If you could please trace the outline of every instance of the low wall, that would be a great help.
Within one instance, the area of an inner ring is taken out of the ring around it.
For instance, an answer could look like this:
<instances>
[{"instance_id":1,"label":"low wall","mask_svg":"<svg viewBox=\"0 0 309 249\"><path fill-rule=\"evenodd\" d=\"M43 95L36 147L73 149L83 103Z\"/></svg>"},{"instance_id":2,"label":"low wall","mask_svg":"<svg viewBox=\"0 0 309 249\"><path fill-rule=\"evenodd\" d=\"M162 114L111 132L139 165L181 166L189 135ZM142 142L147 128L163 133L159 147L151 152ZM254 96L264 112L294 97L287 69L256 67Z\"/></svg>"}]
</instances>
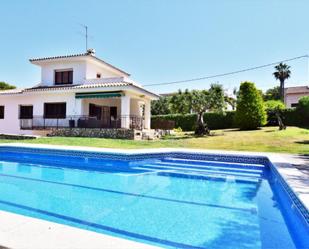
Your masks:
<instances>
[{"instance_id":1,"label":"low wall","mask_svg":"<svg viewBox=\"0 0 309 249\"><path fill-rule=\"evenodd\" d=\"M7 139L22 140L31 139L35 139L38 137L30 135L26 135L10 134L0 134L0 139Z\"/></svg>"},{"instance_id":2,"label":"low wall","mask_svg":"<svg viewBox=\"0 0 309 249\"><path fill-rule=\"evenodd\" d=\"M49 136L53 136L74 137L87 137L106 138L129 139L134 139L135 135L135 134L134 130L126 129L107 129L87 128L64 128L62 129L55 129L51 131L48 135Z\"/></svg>"}]
</instances>

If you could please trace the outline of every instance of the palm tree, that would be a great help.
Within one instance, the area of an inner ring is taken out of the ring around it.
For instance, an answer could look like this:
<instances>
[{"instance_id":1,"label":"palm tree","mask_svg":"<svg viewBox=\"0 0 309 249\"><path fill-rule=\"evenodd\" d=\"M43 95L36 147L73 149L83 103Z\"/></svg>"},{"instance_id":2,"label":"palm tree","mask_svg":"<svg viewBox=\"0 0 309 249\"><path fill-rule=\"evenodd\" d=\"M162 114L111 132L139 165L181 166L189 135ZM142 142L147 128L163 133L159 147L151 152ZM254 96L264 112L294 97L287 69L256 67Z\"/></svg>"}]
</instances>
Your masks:
<instances>
[{"instance_id":1,"label":"palm tree","mask_svg":"<svg viewBox=\"0 0 309 249\"><path fill-rule=\"evenodd\" d=\"M290 66L289 66L286 64L280 63L279 65L275 66L276 71L273 74L276 79L280 81L280 98L284 103L284 84L285 80L289 78L291 75Z\"/></svg>"}]
</instances>

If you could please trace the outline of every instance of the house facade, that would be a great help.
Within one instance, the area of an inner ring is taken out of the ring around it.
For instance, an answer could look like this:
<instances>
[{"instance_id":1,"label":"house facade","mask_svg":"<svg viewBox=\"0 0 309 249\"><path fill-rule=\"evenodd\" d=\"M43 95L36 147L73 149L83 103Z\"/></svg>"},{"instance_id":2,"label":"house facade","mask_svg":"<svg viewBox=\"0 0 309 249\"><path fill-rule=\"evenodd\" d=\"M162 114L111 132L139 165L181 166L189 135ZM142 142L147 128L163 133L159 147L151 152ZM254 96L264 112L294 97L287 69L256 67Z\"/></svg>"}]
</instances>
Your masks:
<instances>
[{"instance_id":1,"label":"house facade","mask_svg":"<svg viewBox=\"0 0 309 249\"><path fill-rule=\"evenodd\" d=\"M286 106L286 107L290 108L293 107L297 107L299 99L302 97L307 96L309 96L309 86L300 86L296 87L291 87L285 88L284 102Z\"/></svg>"},{"instance_id":2,"label":"house facade","mask_svg":"<svg viewBox=\"0 0 309 249\"><path fill-rule=\"evenodd\" d=\"M146 130L150 129L150 120L151 100L158 99L157 95L146 90L137 83L130 79L130 75L122 70L96 57L93 50L88 50L86 53L82 54L30 59L31 63L41 68L41 82L37 85L31 88L8 90L0 92L0 133L46 135L51 129L71 128L94 128L107 129L111 128L118 129L131 129Z\"/></svg>"}]
</instances>

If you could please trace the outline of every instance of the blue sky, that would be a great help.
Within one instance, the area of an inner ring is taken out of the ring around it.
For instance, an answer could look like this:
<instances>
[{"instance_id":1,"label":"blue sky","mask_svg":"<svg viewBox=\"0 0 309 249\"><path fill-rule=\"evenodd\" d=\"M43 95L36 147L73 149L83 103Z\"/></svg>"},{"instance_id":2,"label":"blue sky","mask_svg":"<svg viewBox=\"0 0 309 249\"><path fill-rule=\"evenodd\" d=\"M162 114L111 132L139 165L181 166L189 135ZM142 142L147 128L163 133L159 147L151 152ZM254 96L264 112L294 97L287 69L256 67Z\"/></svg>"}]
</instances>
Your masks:
<instances>
[{"instance_id":1,"label":"blue sky","mask_svg":"<svg viewBox=\"0 0 309 249\"><path fill-rule=\"evenodd\" d=\"M91 37L89 46L95 48L99 57L132 74L132 78L143 84L166 82L199 77L227 72L268 63L309 53L309 1L303 0L200 0L152 0L72 1L55 0L51 1L26 1L2 0L0 4L1 13L0 32L0 80L22 87L31 86L40 82L40 69L29 63L28 58L80 53L85 51L84 38L79 34L83 31L79 23L88 24ZM175 91L180 88L198 89L207 88L212 82L220 82L227 90L237 86L242 81L249 80L255 82L259 88L266 89L279 84L272 77L273 67L226 77L174 85L149 87L148 89L159 93ZM292 76L286 86L308 85L308 59L302 59L288 63L292 68Z\"/></svg>"}]
</instances>

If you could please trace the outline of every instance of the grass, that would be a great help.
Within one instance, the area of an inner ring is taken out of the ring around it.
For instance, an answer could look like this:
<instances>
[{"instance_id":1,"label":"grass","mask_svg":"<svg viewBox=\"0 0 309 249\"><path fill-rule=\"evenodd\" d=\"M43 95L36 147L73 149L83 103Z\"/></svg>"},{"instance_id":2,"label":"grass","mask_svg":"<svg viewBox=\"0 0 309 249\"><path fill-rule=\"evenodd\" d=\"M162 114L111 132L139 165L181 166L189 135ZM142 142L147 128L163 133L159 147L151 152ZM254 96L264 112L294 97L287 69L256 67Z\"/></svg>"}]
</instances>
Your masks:
<instances>
[{"instance_id":1,"label":"grass","mask_svg":"<svg viewBox=\"0 0 309 249\"><path fill-rule=\"evenodd\" d=\"M17 142L36 144L67 145L78 146L131 149L148 148L186 148L209 149L227 150L248 151L279 152L283 153L304 154L309 154L309 129L306 129L294 127L289 127L284 131L279 131L277 127L266 127L260 130L249 131L229 130L220 130L212 131L212 135L207 137L196 137L191 133L178 133L174 136L169 136L160 140L148 141L138 141L114 139L92 138L53 137L44 137L33 140L8 140L0 139L0 143Z\"/></svg>"}]
</instances>

